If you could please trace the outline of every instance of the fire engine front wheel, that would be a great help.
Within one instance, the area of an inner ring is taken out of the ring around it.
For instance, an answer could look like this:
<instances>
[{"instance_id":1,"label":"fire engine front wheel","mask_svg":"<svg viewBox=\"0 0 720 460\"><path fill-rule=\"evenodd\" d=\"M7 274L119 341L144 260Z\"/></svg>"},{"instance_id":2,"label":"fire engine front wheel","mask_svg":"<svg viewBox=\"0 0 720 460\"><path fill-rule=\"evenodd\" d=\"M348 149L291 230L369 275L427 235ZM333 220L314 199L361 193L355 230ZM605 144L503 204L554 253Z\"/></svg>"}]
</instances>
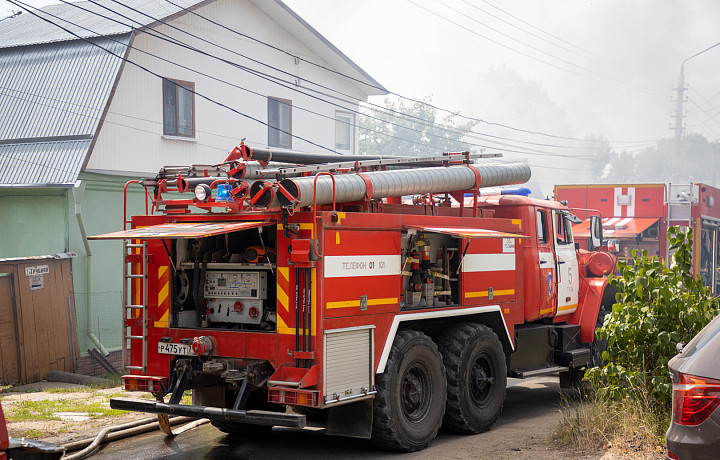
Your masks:
<instances>
[{"instance_id":1,"label":"fire engine front wheel","mask_svg":"<svg viewBox=\"0 0 720 460\"><path fill-rule=\"evenodd\" d=\"M376 395L374 401L373 415L372 442L375 446L385 449L408 452L423 449L435 438L441 425L445 408L446 383L445 370L441 356L435 343L421 331L402 330L397 333L390 352L384 373L376 376Z\"/></svg>"},{"instance_id":2,"label":"fire engine front wheel","mask_svg":"<svg viewBox=\"0 0 720 460\"><path fill-rule=\"evenodd\" d=\"M474 434L489 430L498 418L504 403L507 376L505 356L500 342L496 334L489 328L483 325L472 323L464 323L452 327L445 331L438 341L447 373L447 401L443 427L449 430L465 434Z\"/></svg>"}]
</instances>

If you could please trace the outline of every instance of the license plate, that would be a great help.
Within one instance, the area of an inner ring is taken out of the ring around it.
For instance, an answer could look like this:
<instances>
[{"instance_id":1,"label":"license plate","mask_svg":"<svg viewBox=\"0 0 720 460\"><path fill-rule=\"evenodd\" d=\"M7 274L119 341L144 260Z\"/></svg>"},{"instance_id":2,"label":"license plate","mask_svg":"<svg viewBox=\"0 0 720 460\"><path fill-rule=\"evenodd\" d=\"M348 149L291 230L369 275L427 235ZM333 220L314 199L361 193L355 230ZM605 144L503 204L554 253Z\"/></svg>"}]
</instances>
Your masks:
<instances>
[{"instance_id":1,"label":"license plate","mask_svg":"<svg viewBox=\"0 0 720 460\"><path fill-rule=\"evenodd\" d=\"M192 350L191 345L184 344L178 343L168 343L158 342L158 352L162 354L183 355L190 356L194 356L195 354Z\"/></svg>"}]
</instances>

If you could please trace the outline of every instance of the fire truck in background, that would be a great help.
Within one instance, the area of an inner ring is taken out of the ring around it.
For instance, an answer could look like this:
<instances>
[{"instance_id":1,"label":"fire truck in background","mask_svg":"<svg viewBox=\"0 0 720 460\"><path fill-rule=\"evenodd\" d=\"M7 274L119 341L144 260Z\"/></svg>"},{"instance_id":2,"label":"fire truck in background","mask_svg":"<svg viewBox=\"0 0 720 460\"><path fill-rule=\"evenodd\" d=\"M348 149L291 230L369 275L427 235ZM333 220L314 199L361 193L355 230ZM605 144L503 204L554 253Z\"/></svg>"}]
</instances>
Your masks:
<instances>
[{"instance_id":1,"label":"fire truck in background","mask_svg":"<svg viewBox=\"0 0 720 460\"><path fill-rule=\"evenodd\" d=\"M152 211L125 221L132 228L94 238L123 240L125 251L123 322L124 388L155 393L157 401L126 398L111 399L111 407L159 414L161 421L169 414L210 418L221 431L238 435L274 425L303 427L310 415L325 419L327 434L369 438L379 447L402 451L420 450L433 440L441 426L464 434L489 430L501 413L508 376L520 378L556 372L566 384L597 357L598 347L593 345L597 320L614 301L604 275L614 269L614 259L601 245L599 218L591 250L578 249L573 239L571 214L562 203L511 195L478 196L478 188L524 183L531 177L527 164L474 164L468 152L418 159L398 157L374 159L328 154L281 153L240 145L219 165L165 168L154 178L140 181L152 199ZM423 195L415 204L402 204L401 196ZM192 389L192 404L179 404L186 389ZM474 194L471 206L463 205L466 192Z\"/></svg>"},{"instance_id":2,"label":"fire truck in background","mask_svg":"<svg viewBox=\"0 0 720 460\"><path fill-rule=\"evenodd\" d=\"M573 229L581 245L585 245L589 234L589 216L598 213L603 217L602 222L604 237L615 246L619 260L632 260L632 250L647 250L648 256L657 256L667 261L671 258L667 238L667 227L674 226L692 228L694 237L693 250L693 273L700 276L705 286L709 286L715 295L720 294L720 189L700 183L694 183L687 185L643 184L559 185L555 187L555 200L565 201L574 214L586 221L574 225Z\"/></svg>"}]
</instances>

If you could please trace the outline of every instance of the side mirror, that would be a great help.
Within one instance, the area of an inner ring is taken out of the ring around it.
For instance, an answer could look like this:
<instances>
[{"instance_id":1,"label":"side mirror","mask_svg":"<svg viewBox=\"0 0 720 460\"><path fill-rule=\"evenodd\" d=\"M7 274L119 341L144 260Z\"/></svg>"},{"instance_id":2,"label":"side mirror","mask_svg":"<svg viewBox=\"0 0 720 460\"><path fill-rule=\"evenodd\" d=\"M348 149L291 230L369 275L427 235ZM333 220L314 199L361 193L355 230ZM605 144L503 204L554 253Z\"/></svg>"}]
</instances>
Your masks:
<instances>
[{"instance_id":1,"label":"side mirror","mask_svg":"<svg viewBox=\"0 0 720 460\"><path fill-rule=\"evenodd\" d=\"M590 235L591 240L589 249L592 251L596 251L601 247L603 239L602 222L600 216L594 215L590 217Z\"/></svg>"}]
</instances>

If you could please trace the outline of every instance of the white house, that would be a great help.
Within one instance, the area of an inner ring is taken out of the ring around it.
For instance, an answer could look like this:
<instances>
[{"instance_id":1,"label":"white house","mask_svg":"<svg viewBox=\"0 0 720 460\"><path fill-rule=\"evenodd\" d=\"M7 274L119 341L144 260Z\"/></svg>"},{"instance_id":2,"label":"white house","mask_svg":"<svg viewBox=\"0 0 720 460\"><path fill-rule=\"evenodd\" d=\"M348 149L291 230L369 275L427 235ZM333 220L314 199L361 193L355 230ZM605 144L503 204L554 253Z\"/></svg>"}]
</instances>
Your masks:
<instances>
[{"instance_id":1,"label":"white house","mask_svg":"<svg viewBox=\"0 0 720 460\"><path fill-rule=\"evenodd\" d=\"M122 229L123 223L123 190L126 180L154 176L162 165L218 164L243 138L248 145L311 152L355 153L357 144L356 118L359 101L388 91L279 0L99 0L92 2L51 5L0 22L0 213L5 217L0 225L0 258L74 252L73 273L80 349L118 350L120 343L121 250L118 243L86 241L85 236ZM132 185L128 190L128 214L144 211L142 187Z\"/></svg>"}]
</instances>

